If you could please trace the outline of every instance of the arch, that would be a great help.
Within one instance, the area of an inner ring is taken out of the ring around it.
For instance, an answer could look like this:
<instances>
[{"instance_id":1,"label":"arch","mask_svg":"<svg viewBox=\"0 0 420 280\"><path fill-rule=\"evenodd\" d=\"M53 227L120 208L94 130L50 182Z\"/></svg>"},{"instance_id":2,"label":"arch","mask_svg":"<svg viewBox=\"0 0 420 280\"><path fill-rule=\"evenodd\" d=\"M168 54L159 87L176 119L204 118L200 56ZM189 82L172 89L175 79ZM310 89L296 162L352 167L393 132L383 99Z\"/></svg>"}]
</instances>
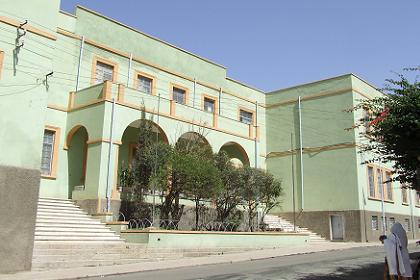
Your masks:
<instances>
[{"instance_id":1,"label":"arch","mask_svg":"<svg viewBox=\"0 0 420 280\"><path fill-rule=\"evenodd\" d=\"M74 135L78 130L79 129L83 127L87 132L86 126L85 128L83 125L76 125L69 131L66 137L65 142L63 148L63 149L68 150L72 139Z\"/></svg>"},{"instance_id":2,"label":"arch","mask_svg":"<svg viewBox=\"0 0 420 280\"><path fill-rule=\"evenodd\" d=\"M224 151L228 154L229 158L231 158L234 165L239 165L238 160L243 164L241 165L248 165L249 167L250 163L249 158L244 148L239 144L235 142L231 141L226 143L220 148L219 152Z\"/></svg>"},{"instance_id":3,"label":"arch","mask_svg":"<svg viewBox=\"0 0 420 280\"><path fill-rule=\"evenodd\" d=\"M87 129L81 125L77 125L70 130L67 136L66 140L66 144L68 165L68 197L72 198L73 189L74 190L80 186L84 186L85 181L87 164L88 144L87 144L89 137Z\"/></svg>"},{"instance_id":4,"label":"arch","mask_svg":"<svg viewBox=\"0 0 420 280\"><path fill-rule=\"evenodd\" d=\"M118 170L129 168L134 157L137 146L138 139L139 135L139 130L140 122L146 122L152 126L152 129L157 135L158 140L168 144L168 137L164 131L159 125L154 122L150 120L139 119L130 123L125 129L122 134L121 139L121 144L119 148L118 159Z\"/></svg>"},{"instance_id":5,"label":"arch","mask_svg":"<svg viewBox=\"0 0 420 280\"><path fill-rule=\"evenodd\" d=\"M197 143L201 146L208 146L211 151L212 149L212 148L207 139L202 135L196 132L191 131L183 134L179 137L175 145L178 146L183 145L188 146L189 143Z\"/></svg>"}]
</instances>

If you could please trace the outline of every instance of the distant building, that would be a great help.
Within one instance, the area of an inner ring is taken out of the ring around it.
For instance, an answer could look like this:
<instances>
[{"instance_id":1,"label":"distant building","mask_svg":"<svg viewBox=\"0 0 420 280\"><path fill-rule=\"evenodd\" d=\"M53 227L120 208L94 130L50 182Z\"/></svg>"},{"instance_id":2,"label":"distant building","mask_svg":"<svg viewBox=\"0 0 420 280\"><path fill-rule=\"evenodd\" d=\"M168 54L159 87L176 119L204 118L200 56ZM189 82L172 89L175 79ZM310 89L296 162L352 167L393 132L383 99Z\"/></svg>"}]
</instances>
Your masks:
<instances>
[{"instance_id":1,"label":"distant building","mask_svg":"<svg viewBox=\"0 0 420 280\"><path fill-rule=\"evenodd\" d=\"M225 150L238 165L250 165L266 169L281 179L285 190L282 207L273 212L309 228L329 239L363 241L377 240L382 231L381 190L384 190L386 221L387 227L398 220L405 226L410 237L415 238L418 234L420 221L419 200L415 193L402 189L398 183L379 183L391 176L391 166L361 165L369 156L358 153L360 143L359 128L351 129L362 117L361 112L349 113L345 110L353 107L361 99L382 95L376 89L356 76L351 74L268 93L263 92L227 77L226 68L203 58L82 7L78 6L74 15L59 11L59 0L45 2L40 0L28 1L17 0L0 7L0 69L1 151L0 164L20 168L41 169L39 197L70 198L94 215L110 211L118 214L121 196L117 187L119 169L130 165L136 146L140 109L144 107L162 141L175 144L180 138L197 137L197 131L205 131L203 141L209 144L215 152ZM111 209L107 208L107 197L111 198Z\"/></svg>"}]
</instances>

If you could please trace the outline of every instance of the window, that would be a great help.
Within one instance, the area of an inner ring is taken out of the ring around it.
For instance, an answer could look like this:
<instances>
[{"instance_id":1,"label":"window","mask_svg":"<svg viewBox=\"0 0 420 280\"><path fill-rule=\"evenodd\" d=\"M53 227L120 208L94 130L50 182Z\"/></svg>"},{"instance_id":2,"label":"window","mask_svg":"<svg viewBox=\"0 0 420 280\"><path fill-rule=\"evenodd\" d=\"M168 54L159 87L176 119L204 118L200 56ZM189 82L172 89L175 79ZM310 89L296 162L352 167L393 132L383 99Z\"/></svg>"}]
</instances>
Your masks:
<instances>
[{"instance_id":1,"label":"window","mask_svg":"<svg viewBox=\"0 0 420 280\"><path fill-rule=\"evenodd\" d=\"M368 166L368 178L369 192L369 196L372 197L376 197L375 187L374 182L374 170L372 166Z\"/></svg>"},{"instance_id":2,"label":"window","mask_svg":"<svg viewBox=\"0 0 420 280\"><path fill-rule=\"evenodd\" d=\"M391 178L391 172L387 171L385 171L385 176L386 198L387 200L392 201L393 199L393 194Z\"/></svg>"},{"instance_id":3,"label":"window","mask_svg":"<svg viewBox=\"0 0 420 280\"><path fill-rule=\"evenodd\" d=\"M395 218L394 217L390 217L389 220L389 228L393 228L392 227L395 223Z\"/></svg>"},{"instance_id":4,"label":"window","mask_svg":"<svg viewBox=\"0 0 420 280\"><path fill-rule=\"evenodd\" d=\"M418 219L418 231L420 231L420 219Z\"/></svg>"},{"instance_id":5,"label":"window","mask_svg":"<svg viewBox=\"0 0 420 280\"><path fill-rule=\"evenodd\" d=\"M379 193L379 198L383 198L382 197L383 194L385 199L385 194L383 192L383 178L381 170L382 169L376 168L376 179L377 189Z\"/></svg>"},{"instance_id":6,"label":"window","mask_svg":"<svg viewBox=\"0 0 420 280\"><path fill-rule=\"evenodd\" d=\"M392 180L392 172L388 170L372 165L368 165L367 168L368 186L369 198L378 199L382 199L382 194L384 199L384 200L389 202L393 202L393 192L391 178Z\"/></svg>"},{"instance_id":7,"label":"window","mask_svg":"<svg viewBox=\"0 0 420 280\"><path fill-rule=\"evenodd\" d=\"M251 112L240 109L239 116L239 121L246 124L252 124L253 122L253 113Z\"/></svg>"},{"instance_id":8,"label":"window","mask_svg":"<svg viewBox=\"0 0 420 280\"><path fill-rule=\"evenodd\" d=\"M420 206L420 193L418 190L416 193L416 200L415 204L416 206Z\"/></svg>"},{"instance_id":9,"label":"window","mask_svg":"<svg viewBox=\"0 0 420 280\"><path fill-rule=\"evenodd\" d=\"M174 87L173 88L173 100L177 103L186 105L186 90L180 88Z\"/></svg>"},{"instance_id":10,"label":"window","mask_svg":"<svg viewBox=\"0 0 420 280\"><path fill-rule=\"evenodd\" d=\"M153 79L145 76L139 75L137 77L137 90L138 90L144 93L149 94L151 95L153 91Z\"/></svg>"},{"instance_id":11,"label":"window","mask_svg":"<svg viewBox=\"0 0 420 280\"><path fill-rule=\"evenodd\" d=\"M44 131L43 144L41 158L41 175L48 177L55 177L55 163L57 159L58 146L59 138L58 140L59 134L59 128L47 127Z\"/></svg>"},{"instance_id":12,"label":"window","mask_svg":"<svg viewBox=\"0 0 420 280\"><path fill-rule=\"evenodd\" d=\"M411 226L410 221L407 217L405 220L404 218L404 227L406 231L411 231Z\"/></svg>"},{"instance_id":13,"label":"window","mask_svg":"<svg viewBox=\"0 0 420 280\"><path fill-rule=\"evenodd\" d=\"M105 81L110 80L108 81L113 81L114 73L114 66L103 62L101 61L96 61L95 75L95 79L94 84L99 84L104 82Z\"/></svg>"},{"instance_id":14,"label":"window","mask_svg":"<svg viewBox=\"0 0 420 280\"><path fill-rule=\"evenodd\" d=\"M204 101L203 108L205 112L209 112L211 113L215 112L215 100L213 99L209 99L211 98L204 97Z\"/></svg>"},{"instance_id":15,"label":"window","mask_svg":"<svg viewBox=\"0 0 420 280\"><path fill-rule=\"evenodd\" d=\"M404 204L408 204L407 188L403 186L401 187L402 195L402 203Z\"/></svg>"},{"instance_id":16,"label":"window","mask_svg":"<svg viewBox=\"0 0 420 280\"><path fill-rule=\"evenodd\" d=\"M372 216L371 225L372 230L379 230L378 217L379 216Z\"/></svg>"},{"instance_id":17,"label":"window","mask_svg":"<svg viewBox=\"0 0 420 280\"><path fill-rule=\"evenodd\" d=\"M372 132L371 131L372 127L371 126L372 112L367 108L363 108L363 115L362 119L365 132L366 133Z\"/></svg>"}]
</instances>

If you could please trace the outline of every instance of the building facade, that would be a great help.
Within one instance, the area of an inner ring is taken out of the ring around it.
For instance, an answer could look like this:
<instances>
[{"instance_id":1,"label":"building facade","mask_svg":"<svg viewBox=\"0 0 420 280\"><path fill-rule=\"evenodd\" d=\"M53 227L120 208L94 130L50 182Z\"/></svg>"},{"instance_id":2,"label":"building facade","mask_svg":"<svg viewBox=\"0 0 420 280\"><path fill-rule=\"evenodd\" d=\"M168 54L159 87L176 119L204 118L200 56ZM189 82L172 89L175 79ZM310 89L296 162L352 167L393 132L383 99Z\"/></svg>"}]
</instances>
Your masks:
<instances>
[{"instance_id":1,"label":"building facade","mask_svg":"<svg viewBox=\"0 0 420 280\"><path fill-rule=\"evenodd\" d=\"M359 98L369 98L382 94L352 74L269 93L264 92L229 78L225 67L193 54L78 5L74 15L59 11L59 1L33 1L29 4L20 0L0 7L0 65L1 129L1 165L41 170L39 197L71 198L91 213L107 215L119 212L118 170L129 165L133 156L141 112L143 108L162 141L173 144L183 138L200 137L216 152L223 150L243 164L266 169L282 180L285 191L282 207L273 211L323 234L326 238L361 241L375 239L381 231L381 208L380 189L385 188L385 210L388 225L393 221L408 222L414 237L418 229L418 198L408 190L405 202L399 184L379 184L380 176L387 178L391 170L389 166L368 166L361 164L367 156L357 152L361 140L358 129L350 129L359 119L358 113L347 113L342 110L353 108Z\"/></svg>"}]
</instances>

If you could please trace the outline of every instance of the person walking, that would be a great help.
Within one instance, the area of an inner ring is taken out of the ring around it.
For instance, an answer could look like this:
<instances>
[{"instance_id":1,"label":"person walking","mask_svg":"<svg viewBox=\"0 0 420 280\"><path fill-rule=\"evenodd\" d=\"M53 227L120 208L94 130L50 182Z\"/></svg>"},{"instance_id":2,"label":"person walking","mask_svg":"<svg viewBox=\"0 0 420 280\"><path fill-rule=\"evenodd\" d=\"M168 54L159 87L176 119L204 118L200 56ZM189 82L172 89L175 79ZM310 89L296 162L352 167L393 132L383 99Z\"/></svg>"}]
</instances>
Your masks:
<instances>
[{"instance_id":1,"label":"person walking","mask_svg":"<svg viewBox=\"0 0 420 280\"><path fill-rule=\"evenodd\" d=\"M387 236L381 236L380 239L384 244L385 251L386 255L385 264L386 262L385 268L386 272L383 279L398 280L407 280L412 279L412 270L409 257L408 248L407 250L408 243L407 236L406 232L400 223L396 222L391 229L391 233Z\"/></svg>"}]
</instances>

